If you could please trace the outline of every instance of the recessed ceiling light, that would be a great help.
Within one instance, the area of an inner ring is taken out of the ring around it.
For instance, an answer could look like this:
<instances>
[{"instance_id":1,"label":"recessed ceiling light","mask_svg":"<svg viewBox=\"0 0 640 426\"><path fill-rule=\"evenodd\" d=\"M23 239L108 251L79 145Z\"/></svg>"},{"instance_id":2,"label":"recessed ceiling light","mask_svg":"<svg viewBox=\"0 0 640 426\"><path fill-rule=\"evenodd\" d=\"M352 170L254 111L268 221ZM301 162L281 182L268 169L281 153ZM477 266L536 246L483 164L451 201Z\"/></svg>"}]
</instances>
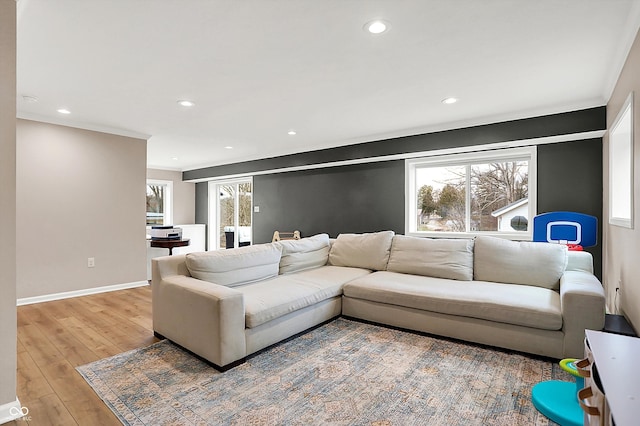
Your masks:
<instances>
[{"instance_id":1,"label":"recessed ceiling light","mask_svg":"<svg viewBox=\"0 0 640 426\"><path fill-rule=\"evenodd\" d=\"M24 102L30 103L34 103L38 102L38 98L34 96L27 95L23 95L22 97Z\"/></svg>"},{"instance_id":2,"label":"recessed ceiling light","mask_svg":"<svg viewBox=\"0 0 640 426\"><path fill-rule=\"evenodd\" d=\"M442 100L442 103L445 104L453 104L459 101L458 100L458 99L453 97L449 97Z\"/></svg>"},{"instance_id":3,"label":"recessed ceiling light","mask_svg":"<svg viewBox=\"0 0 640 426\"><path fill-rule=\"evenodd\" d=\"M172 157L172 160L176 161L180 158L177 157Z\"/></svg>"},{"instance_id":4,"label":"recessed ceiling light","mask_svg":"<svg viewBox=\"0 0 640 426\"><path fill-rule=\"evenodd\" d=\"M62 114L69 114L71 113L68 109L62 108L61 108L56 111Z\"/></svg>"},{"instance_id":5,"label":"recessed ceiling light","mask_svg":"<svg viewBox=\"0 0 640 426\"><path fill-rule=\"evenodd\" d=\"M292 136L297 134L298 133L294 130L289 130L287 133L287 134Z\"/></svg>"},{"instance_id":6,"label":"recessed ceiling light","mask_svg":"<svg viewBox=\"0 0 640 426\"><path fill-rule=\"evenodd\" d=\"M223 148L228 149L230 149L228 150L233 149L233 146L226 146Z\"/></svg>"},{"instance_id":7,"label":"recessed ceiling light","mask_svg":"<svg viewBox=\"0 0 640 426\"><path fill-rule=\"evenodd\" d=\"M195 103L191 101L187 100L178 100L177 103L182 106L187 107L191 107L195 105Z\"/></svg>"},{"instance_id":8,"label":"recessed ceiling light","mask_svg":"<svg viewBox=\"0 0 640 426\"><path fill-rule=\"evenodd\" d=\"M372 20L374 21L367 22L364 27L365 30L372 34L380 34L385 32L389 29L389 25L388 22L381 20Z\"/></svg>"}]
</instances>

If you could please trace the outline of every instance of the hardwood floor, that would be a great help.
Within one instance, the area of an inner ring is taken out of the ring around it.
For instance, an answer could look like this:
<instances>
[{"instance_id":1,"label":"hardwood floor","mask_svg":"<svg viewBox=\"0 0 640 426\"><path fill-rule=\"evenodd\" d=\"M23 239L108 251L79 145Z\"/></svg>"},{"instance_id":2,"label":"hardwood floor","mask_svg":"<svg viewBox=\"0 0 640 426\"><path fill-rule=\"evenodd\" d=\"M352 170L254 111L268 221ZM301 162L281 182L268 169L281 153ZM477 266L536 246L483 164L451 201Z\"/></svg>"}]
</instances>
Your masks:
<instances>
[{"instance_id":1,"label":"hardwood floor","mask_svg":"<svg viewBox=\"0 0 640 426\"><path fill-rule=\"evenodd\" d=\"M152 332L151 303L151 286L137 288L36 304L17 307L18 325L18 344L17 394L21 404L29 410L27 417L7 424L14 426L26 425L120 425L121 423L98 397L74 367L133 349L146 346L157 341Z\"/></svg>"}]
</instances>

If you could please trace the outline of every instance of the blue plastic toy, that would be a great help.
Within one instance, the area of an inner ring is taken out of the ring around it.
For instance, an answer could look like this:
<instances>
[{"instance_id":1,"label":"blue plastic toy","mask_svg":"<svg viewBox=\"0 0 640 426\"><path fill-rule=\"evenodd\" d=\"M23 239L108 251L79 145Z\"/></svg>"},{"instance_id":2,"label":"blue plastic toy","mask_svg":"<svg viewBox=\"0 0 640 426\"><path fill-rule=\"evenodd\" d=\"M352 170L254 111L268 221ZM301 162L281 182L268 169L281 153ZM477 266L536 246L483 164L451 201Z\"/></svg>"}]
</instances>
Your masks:
<instances>
[{"instance_id":1,"label":"blue plastic toy","mask_svg":"<svg viewBox=\"0 0 640 426\"><path fill-rule=\"evenodd\" d=\"M576 359L565 359L560 362L561 368L577 378L575 383L554 380L541 382L532 388L532 403L544 415L562 426L583 426L583 412L579 404L577 393L584 387L584 380L578 373L575 363ZM584 247L589 247L597 245L597 217L573 212L551 212L538 215L533 220L533 241L563 244L568 245L570 250L580 250Z\"/></svg>"},{"instance_id":2,"label":"blue plastic toy","mask_svg":"<svg viewBox=\"0 0 640 426\"><path fill-rule=\"evenodd\" d=\"M577 394L584 386L584 380L579 374L575 365L576 359L569 358L560 361L560 367L575 377L575 383L554 380L541 382L535 385L532 389L532 401L534 406L545 416L562 426L583 426L583 412L579 404Z\"/></svg>"}]
</instances>

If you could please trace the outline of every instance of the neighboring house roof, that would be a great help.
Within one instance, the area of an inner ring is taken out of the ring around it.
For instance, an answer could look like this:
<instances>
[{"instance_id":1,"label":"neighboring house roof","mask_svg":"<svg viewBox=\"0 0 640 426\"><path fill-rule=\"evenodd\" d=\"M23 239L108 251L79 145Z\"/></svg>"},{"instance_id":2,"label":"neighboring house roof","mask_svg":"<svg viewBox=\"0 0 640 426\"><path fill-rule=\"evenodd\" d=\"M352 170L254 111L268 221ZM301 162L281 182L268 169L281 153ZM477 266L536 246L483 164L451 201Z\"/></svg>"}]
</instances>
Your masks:
<instances>
[{"instance_id":1,"label":"neighboring house roof","mask_svg":"<svg viewBox=\"0 0 640 426\"><path fill-rule=\"evenodd\" d=\"M497 217L502 215L510 211L519 207L527 204L528 202L528 198L523 198L519 200L518 200L490 213L493 217Z\"/></svg>"}]
</instances>

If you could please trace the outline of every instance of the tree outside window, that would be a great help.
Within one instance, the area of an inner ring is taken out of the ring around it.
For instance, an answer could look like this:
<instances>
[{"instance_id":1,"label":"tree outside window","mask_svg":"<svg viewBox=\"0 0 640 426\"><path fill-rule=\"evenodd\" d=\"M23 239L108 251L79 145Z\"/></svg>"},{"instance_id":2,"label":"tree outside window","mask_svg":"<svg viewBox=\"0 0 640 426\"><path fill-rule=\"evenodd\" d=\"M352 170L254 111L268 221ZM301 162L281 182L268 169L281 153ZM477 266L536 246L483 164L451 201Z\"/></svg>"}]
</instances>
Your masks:
<instances>
[{"instance_id":1,"label":"tree outside window","mask_svg":"<svg viewBox=\"0 0 640 426\"><path fill-rule=\"evenodd\" d=\"M505 232L520 233L530 231L526 224L530 222L529 205L529 173L532 154L508 156L503 152L494 159L488 153L479 153L479 157L487 158L473 161L473 154L452 155L450 160L440 157L436 159L412 160L409 164L410 175L413 182L414 195L409 197L414 203L411 214L415 228L409 228L409 232L449 232L454 233L477 232ZM516 215L520 219L515 222L510 221Z\"/></svg>"},{"instance_id":2,"label":"tree outside window","mask_svg":"<svg viewBox=\"0 0 640 426\"><path fill-rule=\"evenodd\" d=\"M238 244L243 243L242 238L243 229L250 228L252 219L252 181L242 182L216 185L219 192L218 204L219 244L220 247L229 247L229 232L237 233L234 237L239 239ZM231 243L233 246L233 239Z\"/></svg>"},{"instance_id":3,"label":"tree outside window","mask_svg":"<svg viewBox=\"0 0 640 426\"><path fill-rule=\"evenodd\" d=\"M250 182L237 184L239 201L239 226L251 226L252 205L251 184ZM233 225L234 221L234 206L236 190L236 185L221 185L220 190L220 208L222 215L221 222L225 224L229 224Z\"/></svg>"},{"instance_id":4,"label":"tree outside window","mask_svg":"<svg viewBox=\"0 0 640 426\"><path fill-rule=\"evenodd\" d=\"M172 214L171 201L172 181L166 181L154 180L148 179L146 187L146 226L172 225L171 219Z\"/></svg>"},{"instance_id":5,"label":"tree outside window","mask_svg":"<svg viewBox=\"0 0 640 426\"><path fill-rule=\"evenodd\" d=\"M471 180L471 220L477 231L498 231L498 217L493 213L519 201L528 198L528 162L522 161L511 161L513 162L495 163L474 165L470 166ZM513 232L520 230L512 228Z\"/></svg>"},{"instance_id":6,"label":"tree outside window","mask_svg":"<svg viewBox=\"0 0 640 426\"><path fill-rule=\"evenodd\" d=\"M164 225L164 199L165 185L147 184L146 203L146 218L147 216L146 225Z\"/></svg>"}]
</instances>

